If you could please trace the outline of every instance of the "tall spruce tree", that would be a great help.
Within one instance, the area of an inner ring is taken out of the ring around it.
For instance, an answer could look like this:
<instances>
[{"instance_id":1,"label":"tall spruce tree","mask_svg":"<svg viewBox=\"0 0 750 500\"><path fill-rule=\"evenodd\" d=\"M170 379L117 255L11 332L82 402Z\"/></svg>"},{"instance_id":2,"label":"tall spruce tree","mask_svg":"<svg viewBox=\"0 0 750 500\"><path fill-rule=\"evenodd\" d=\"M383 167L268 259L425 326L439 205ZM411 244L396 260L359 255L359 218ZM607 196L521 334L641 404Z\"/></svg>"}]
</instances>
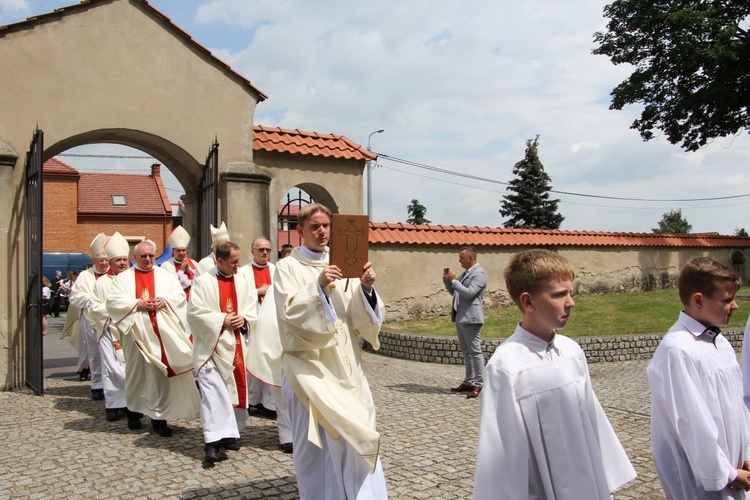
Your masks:
<instances>
[{"instance_id":1,"label":"tall spruce tree","mask_svg":"<svg viewBox=\"0 0 750 500\"><path fill-rule=\"evenodd\" d=\"M551 190L550 179L538 157L538 135L534 140L528 139L524 159L513 166L513 174L518 176L511 181L506 189L511 192L503 197L502 206L499 211L503 217L511 217L503 223L505 228L523 228L558 229L565 218L557 212L559 200L551 200L549 192Z\"/></svg>"},{"instance_id":2,"label":"tall spruce tree","mask_svg":"<svg viewBox=\"0 0 750 500\"><path fill-rule=\"evenodd\" d=\"M426 207L420 203L417 199L413 199L407 207L408 217L406 222L409 224L430 224L430 220L426 219Z\"/></svg>"}]
</instances>

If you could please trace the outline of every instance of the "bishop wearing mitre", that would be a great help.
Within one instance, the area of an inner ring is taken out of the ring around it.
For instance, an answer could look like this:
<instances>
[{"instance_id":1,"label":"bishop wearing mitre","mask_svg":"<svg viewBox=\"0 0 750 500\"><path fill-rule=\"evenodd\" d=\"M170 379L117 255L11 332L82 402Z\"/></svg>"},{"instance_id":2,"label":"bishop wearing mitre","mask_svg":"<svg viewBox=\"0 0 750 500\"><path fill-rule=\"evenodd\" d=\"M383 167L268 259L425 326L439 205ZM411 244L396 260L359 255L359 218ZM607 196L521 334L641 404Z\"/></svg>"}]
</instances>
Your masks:
<instances>
[{"instance_id":1,"label":"bishop wearing mitre","mask_svg":"<svg viewBox=\"0 0 750 500\"><path fill-rule=\"evenodd\" d=\"M155 433L163 437L170 437L173 431L167 424L167 419L190 419L199 417L200 399L192 377L193 355L193 346L187 331L186 314L186 297L179 283L171 273L154 264L156 245L148 239L137 244L134 250L135 266L119 274L114 278L107 301L107 310L111 318L111 325L120 337L126 362L125 390L128 410L149 416Z\"/></svg>"},{"instance_id":2,"label":"bishop wearing mitre","mask_svg":"<svg viewBox=\"0 0 750 500\"><path fill-rule=\"evenodd\" d=\"M172 257L168 260L161 264L161 267L177 275L179 281L186 295L188 301L190 298L190 288L195 277L196 263L190 259L187 253L187 248L191 239L189 233L181 226L177 226L168 238L168 242L172 249Z\"/></svg>"}]
</instances>

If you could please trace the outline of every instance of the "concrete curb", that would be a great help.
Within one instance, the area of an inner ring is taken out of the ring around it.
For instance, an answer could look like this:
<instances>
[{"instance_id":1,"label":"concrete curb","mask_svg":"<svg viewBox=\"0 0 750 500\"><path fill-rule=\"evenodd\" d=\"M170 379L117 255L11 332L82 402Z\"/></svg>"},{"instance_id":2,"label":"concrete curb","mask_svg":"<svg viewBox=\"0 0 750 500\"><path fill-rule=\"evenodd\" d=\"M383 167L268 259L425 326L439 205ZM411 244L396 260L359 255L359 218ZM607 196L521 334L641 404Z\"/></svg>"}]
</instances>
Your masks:
<instances>
[{"instance_id":1,"label":"concrete curb","mask_svg":"<svg viewBox=\"0 0 750 500\"><path fill-rule=\"evenodd\" d=\"M365 343L364 348L371 352L389 357L434 363L451 364L463 364L463 356L456 337L432 336L384 330L380 333L381 348L376 352L369 343ZM589 363L650 359L655 351L664 334L644 334L642 335L626 335L595 337L572 337L585 352ZM740 329L727 329L722 332L739 354L742 349L744 332ZM490 358L496 349L505 339L501 338L482 339L482 348L486 359Z\"/></svg>"}]
</instances>

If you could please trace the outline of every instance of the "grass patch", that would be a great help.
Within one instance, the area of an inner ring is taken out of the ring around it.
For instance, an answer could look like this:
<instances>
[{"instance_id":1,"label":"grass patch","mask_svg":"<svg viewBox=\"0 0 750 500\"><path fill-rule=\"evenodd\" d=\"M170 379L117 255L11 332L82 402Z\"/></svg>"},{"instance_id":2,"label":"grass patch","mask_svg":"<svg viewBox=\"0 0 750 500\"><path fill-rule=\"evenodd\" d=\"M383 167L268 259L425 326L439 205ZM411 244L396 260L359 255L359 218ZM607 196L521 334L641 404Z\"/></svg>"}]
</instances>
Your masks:
<instances>
[{"instance_id":1,"label":"grass patch","mask_svg":"<svg viewBox=\"0 0 750 500\"><path fill-rule=\"evenodd\" d=\"M681 309L681 303L676 289L631 293L596 295L582 295L574 298L576 305L573 309L569 323L561 333L567 336L596 336L630 334L657 334L666 332L674 323ZM485 310L485 324L482 330L482 337L507 337L512 334L521 318L520 309L514 307L493 308ZM433 318L404 322L388 322L384 328L406 332L439 335L456 335L455 326L448 315ZM742 287L738 294L737 302L740 308L732 316L730 324L725 328L744 328L750 312L750 287Z\"/></svg>"}]
</instances>

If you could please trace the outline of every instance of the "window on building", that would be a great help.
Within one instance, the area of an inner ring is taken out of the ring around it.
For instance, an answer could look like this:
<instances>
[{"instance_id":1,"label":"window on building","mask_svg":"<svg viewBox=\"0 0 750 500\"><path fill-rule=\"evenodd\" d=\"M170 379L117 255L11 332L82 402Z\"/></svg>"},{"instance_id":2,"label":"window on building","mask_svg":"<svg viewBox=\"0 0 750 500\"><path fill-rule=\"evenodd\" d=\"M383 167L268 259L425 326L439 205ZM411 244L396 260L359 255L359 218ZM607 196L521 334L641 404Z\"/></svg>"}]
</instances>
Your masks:
<instances>
[{"instance_id":1,"label":"window on building","mask_svg":"<svg viewBox=\"0 0 750 500\"><path fill-rule=\"evenodd\" d=\"M112 202L113 206L127 206L127 199L126 195L112 195Z\"/></svg>"}]
</instances>

